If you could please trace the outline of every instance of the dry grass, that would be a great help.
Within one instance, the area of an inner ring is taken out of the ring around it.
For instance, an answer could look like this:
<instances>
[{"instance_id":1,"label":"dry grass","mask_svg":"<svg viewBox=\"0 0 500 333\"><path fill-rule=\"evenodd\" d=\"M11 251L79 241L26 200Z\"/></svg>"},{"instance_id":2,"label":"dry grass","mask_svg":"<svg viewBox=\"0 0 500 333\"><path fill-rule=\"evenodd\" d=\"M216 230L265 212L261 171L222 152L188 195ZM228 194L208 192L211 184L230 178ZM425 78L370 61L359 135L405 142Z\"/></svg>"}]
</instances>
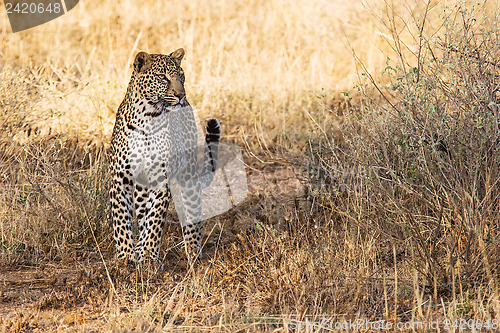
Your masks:
<instances>
[{"instance_id":1,"label":"dry grass","mask_svg":"<svg viewBox=\"0 0 500 333\"><path fill-rule=\"evenodd\" d=\"M3 16L2 52L1 59L6 72L28 68L32 75L47 82L39 87L45 96L33 107L39 112L52 110L55 114L46 122L56 131L67 132L72 129L82 135L109 137L114 119L113 115L122 98L129 78L131 61L138 50L163 53L182 46L188 51L183 65L189 78L186 87L192 102L204 116L214 114L235 125L267 126L264 136L271 139L294 126L296 117L301 117L300 107L308 107L315 102L315 94L306 92L323 88L334 91L351 87L355 73L355 64L344 44L345 33L360 50L370 66L381 65L385 57L378 51L376 41L382 40L367 11L361 4L353 5L347 1L319 1L303 2L290 7L286 1L257 1L250 6L242 2L220 1L184 4L180 2L166 4L155 1L129 1L118 4L107 1L93 4L83 1L67 15L35 29L13 35L8 33L8 20Z\"/></svg>"},{"instance_id":2,"label":"dry grass","mask_svg":"<svg viewBox=\"0 0 500 333\"><path fill-rule=\"evenodd\" d=\"M0 20L0 203L0 329L17 332L58 331L98 332L217 331L284 331L302 321L385 320L392 323L441 321L468 320L479 323L499 319L499 166L498 60L500 42L496 2L480 4L409 1L398 5L319 0L291 2L280 0L247 2L218 0L169 3L131 0L95 2L81 1L74 10L52 22L19 34L10 33L5 13ZM132 271L115 265L109 220L107 162L106 153L115 114L128 82L132 58L138 50L165 53L180 47L185 47L186 90L202 119L212 115L222 120L224 139L243 146L251 195L238 207L206 222L204 258L194 270L187 267L180 244L180 229L172 210L161 250L165 255L165 271L147 267Z\"/></svg>"}]
</instances>

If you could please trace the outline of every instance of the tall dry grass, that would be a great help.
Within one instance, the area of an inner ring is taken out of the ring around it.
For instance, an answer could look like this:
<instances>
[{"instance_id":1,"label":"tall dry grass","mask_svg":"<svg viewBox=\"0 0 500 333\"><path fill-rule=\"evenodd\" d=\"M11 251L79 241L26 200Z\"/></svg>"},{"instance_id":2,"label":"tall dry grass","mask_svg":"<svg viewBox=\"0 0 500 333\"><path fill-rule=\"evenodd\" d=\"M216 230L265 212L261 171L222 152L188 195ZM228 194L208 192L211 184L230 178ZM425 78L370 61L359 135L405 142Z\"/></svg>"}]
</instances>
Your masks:
<instances>
[{"instance_id":1,"label":"tall dry grass","mask_svg":"<svg viewBox=\"0 0 500 333\"><path fill-rule=\"evenodd\" d=\"M443 329L446 319L490 323L483 331L494 331L492 320L498 320L498 125L497 92L498 54L497 3L407 1L403 3L330 1L194 1L190 2L128 1L80 2L76 8L59 19L28 31L11 34L3 11L0 26L0 177L1 288L0 327L10 330L149 332L176 330L274 331L297 321L387 320L393 323L438 320ZM169 223L161 250L165 253L165 272L149 267L131 272L115 266L108 215L106 147L117 110L129 79L131 62L137 50L163 53L185 47L186 91L201 117L216 116L222 120L224 139L243 146L252 193L240 207L207 222L204 237L206 258L192 271L182 257L179 226Z\"/></svg>"},{"instance_id":2,"label":"tall dry grass","mask_svg":"<svg viewBox=\"0 0 500 333\"><path fill-rule=\"evenodd\" d=\"M355 72L355 64L345 44L345 36L359 51L371 69L380 65L385 56L378 49L382 38L371 15L362 4L345 1L331 1L296 2L292 5L285 1L254 1L250 2L217 1L189 2L127 1L90 3L82 0L77 7L62 17L42 26L16 34L10 34L6 15L2 12L1 62L6 71L14 71L28 67L33 74L48 81L39 88L44 90L44 98L33 108L38 112L53 110L64 115L54 115L47 124L54 130L64 132L72 129L93 136L110 133L114 119L113 114L122 98L131 72L130 67L134 54L140 50L159 53L169 52L183 46L188 52L183 63L188 79L186 85L192 102L204 115L213 114L236 124L256 123L260 127L264 122L271 132L264 135L271 136L296 125L294 118L301 116L295 105L309 106L316 100L311 90L339 90L351 87Z\"/></svg>"},{"instance_id":3,"label":"tall dry grass","mask_svg":"<svg viewBox=\"0 0 500 333\"><path fill-rule=\"evenodd\" d=\"M371 239L378 250L372 252L374 264L385 270L384 263L406 265L406 275L399 276L399 285L405 280L413 299L412 315L424 317L422 306L431 307L446 299L453 314L476 319L488 311L496 313L498 304L498 285L500 269L497 258L499 253L499 154L500 131L499 94L499 46L498 12L480 4L459 5L440 12L442 22L436 30L428 28L427 20L434 13L431 4L421 13L412 13L413 24L403 21L397 10L391 7L382 22L389 30L388 39L396 54L387 61L382 80L365 70L359 89L367 98L356 106L346 109L342 142L328 135L326 127L318 125L318 134L310 143L310 171L313 197L320 202L320 210L360 237ZM413 36L414 43L409 46L405 36ZM395 276L393 288L397 288L398 280Z\"/></svg>"}]
</instances>

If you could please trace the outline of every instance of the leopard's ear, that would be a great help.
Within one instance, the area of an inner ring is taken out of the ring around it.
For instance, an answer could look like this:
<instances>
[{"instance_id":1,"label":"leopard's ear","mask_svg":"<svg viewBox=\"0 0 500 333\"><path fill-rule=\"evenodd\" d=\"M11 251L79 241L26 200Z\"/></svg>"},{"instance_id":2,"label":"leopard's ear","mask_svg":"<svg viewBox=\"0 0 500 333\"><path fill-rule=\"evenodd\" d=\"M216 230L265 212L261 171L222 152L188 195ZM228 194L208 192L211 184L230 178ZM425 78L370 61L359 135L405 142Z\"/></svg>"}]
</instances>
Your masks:
<instances>
[{"instance_id":1,"label":"leopard's ear","mask_svg":"<svg viewBox=\"0 0 500 333\"><path fill-rule=\"evenodd\" d=\"M136 56L134 62L134 73L141 73L148 69L151 65L151 61L152 63L151 57L148 53L144 52L139 52Z\"/></svg>"},{"instance_id":2,"label":"leopard's ear","mask_svg":"<svg viewBox=\"0 0 500 333\"><path fill-rule=\"evenodd\" d=\"M185 52L183 48L180 48L176 50L169 55L177 64L178 65L180 66L182 60L185 54Z\"/></svg>"}]
</instances>

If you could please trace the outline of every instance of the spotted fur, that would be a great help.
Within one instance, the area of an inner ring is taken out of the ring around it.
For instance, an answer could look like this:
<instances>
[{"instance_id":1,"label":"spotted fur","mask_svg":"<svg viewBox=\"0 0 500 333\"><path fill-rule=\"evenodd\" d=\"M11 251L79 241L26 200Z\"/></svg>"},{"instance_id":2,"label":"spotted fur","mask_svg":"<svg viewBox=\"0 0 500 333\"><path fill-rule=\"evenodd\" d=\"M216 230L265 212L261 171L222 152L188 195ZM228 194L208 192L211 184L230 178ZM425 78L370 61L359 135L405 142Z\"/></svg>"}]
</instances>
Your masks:
<instances>
[{"instance_id":1,"label":"spotted fur","mask_svg":"<svg viewBox=\"0 0 500 333\"><path fill-rule=\"evenodd\" d=\"M183 227L184 242L188 258L193 259L201 255L201 189L212 181L216 166L221 131L219 122L213 118L208 121L206 129L206 144L204 152L204 161L198 164L198 136L193 111L186 99L184 87L184 73L180 63L185 53L183 49L179 49L168 55L139 52L135 59L132 74L125 97L119 107L111 141L111 185L110 196L114 233L118 259L129 260L139 262L148 257L159 262L159 248L169 203L172 197L170 186L174 184L179 189L176 204L176 208ZM133 220L138 222L138 242L134 245Z\"/></svg>"}]
</instances>

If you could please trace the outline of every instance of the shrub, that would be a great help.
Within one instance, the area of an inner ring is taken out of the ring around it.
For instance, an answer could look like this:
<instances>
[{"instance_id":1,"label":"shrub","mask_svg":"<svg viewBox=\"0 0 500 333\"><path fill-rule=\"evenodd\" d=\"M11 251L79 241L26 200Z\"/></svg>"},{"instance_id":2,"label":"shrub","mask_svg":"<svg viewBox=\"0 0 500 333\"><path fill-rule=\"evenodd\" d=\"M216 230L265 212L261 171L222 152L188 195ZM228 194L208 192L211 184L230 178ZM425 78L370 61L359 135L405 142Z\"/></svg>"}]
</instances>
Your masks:
<instances>
[{"instance_id":1,"label":"shrub","mask_svg":"<svg viewBox=\"0 0 500 333\"><path fill-rule=\"evenodd\" d=\"M387 15L386 27L390 27L390 41L396 53L396 66L389 59L383 75L388 84L384 86L368 72L362 73L368 82L359 89L364 93L363 108L349 108L344 127L344 143L335 145L326 137L314 139L310 151L313 164L313 192L328 210L335 214L338 221L347 227L356 226L364 233L375 235L379 241L379 259L393 257L410 259L409 265L425 277L424 285L435 296L455 296L458 284L462 291L480 285L484 287L500 278L497 258L500 253L498 221L500 217L499 205L500 137L500 101L499 97L500 39L499 30L484 8L467 9L458 6L442 14L440 29L426 37L424 26L429 18L429 7L420 18L413 17L417 27L413 31L406 25L405 32L413 33L416 46L413 53L403 51L402 31L398 33L396 15Z\"/></svg>"}]
</instances>

